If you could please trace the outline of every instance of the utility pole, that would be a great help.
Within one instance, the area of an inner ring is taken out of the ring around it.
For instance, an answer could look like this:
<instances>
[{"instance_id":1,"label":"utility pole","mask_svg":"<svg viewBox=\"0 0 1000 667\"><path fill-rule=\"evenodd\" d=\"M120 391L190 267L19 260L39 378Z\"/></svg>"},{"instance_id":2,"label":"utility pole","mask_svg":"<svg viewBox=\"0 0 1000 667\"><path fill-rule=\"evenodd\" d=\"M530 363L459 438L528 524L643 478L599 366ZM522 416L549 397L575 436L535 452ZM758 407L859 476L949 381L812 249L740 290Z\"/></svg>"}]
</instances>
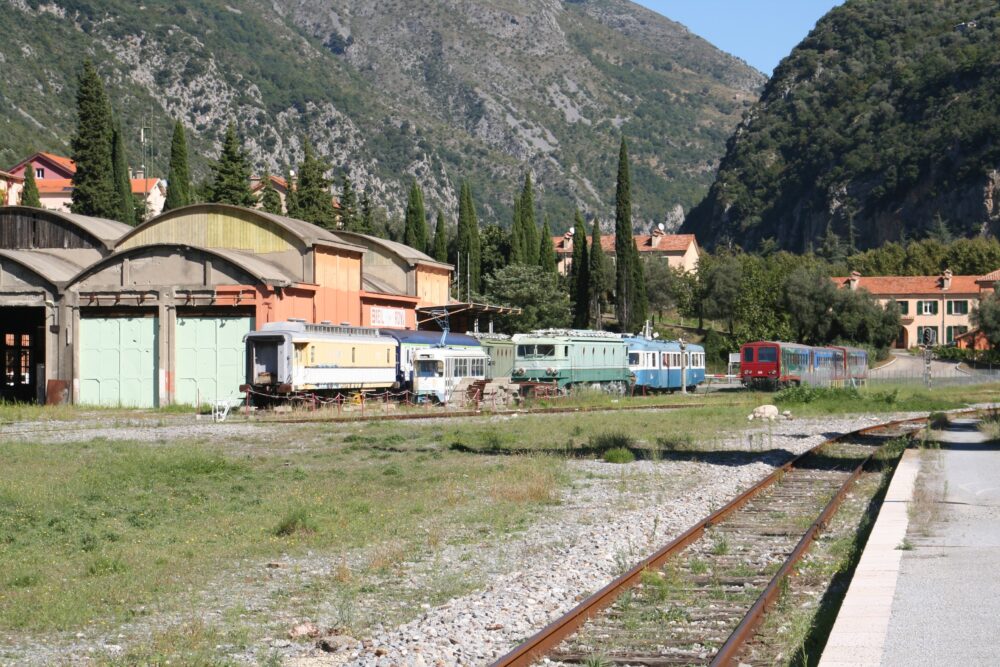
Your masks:
<instances>
[{"instance_id":1,"label":"utility pole","mask_svg":"<svg viewBox=\"0 0 1000 667\"><path fill-rule=\"evenodd\" d=\"M687 395L686 382L686 376L687 366L685 357L687 344L681 337L678 341L680 346L681 352L681 391L682 395Z\"/></svg>"}]
</instances>

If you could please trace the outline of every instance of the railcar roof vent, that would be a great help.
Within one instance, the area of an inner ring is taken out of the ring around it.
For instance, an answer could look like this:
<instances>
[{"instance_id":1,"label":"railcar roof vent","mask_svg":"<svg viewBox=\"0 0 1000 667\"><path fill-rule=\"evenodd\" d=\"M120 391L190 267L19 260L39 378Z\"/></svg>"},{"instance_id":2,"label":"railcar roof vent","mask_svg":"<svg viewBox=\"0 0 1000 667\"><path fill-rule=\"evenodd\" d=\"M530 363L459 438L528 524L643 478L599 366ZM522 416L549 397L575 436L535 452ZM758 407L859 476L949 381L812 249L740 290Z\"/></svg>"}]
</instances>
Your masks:
<instances>
[{"instance_id":1,"label":"railcar roof vent","mask_svg":"<svg viewBox=\"0 0 1000 667\"><path fill-rule=\"evenodd\" d=\"M287 320L288 322L305 323L306 320L303 318L288 318Z\"/></svg>"}]
</instances>

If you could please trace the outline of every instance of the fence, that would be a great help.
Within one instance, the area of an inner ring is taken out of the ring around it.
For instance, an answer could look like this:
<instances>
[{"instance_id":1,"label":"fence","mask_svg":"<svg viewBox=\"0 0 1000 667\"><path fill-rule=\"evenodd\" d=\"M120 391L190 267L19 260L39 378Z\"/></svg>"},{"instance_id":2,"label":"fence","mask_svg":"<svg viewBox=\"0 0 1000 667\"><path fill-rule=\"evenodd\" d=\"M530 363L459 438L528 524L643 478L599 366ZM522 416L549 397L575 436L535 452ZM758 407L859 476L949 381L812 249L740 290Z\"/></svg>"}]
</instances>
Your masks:
<instances>
[{"instance_id":1,"label":"fence","mask_svg":"<svg viewBox=\"0 0 1000 667\"><path fill-rule=\"evenodd\" d=\"M956 367L943 369L935 365L930 375L930 382L932 387L970 385L993 383L1000 382L1000 369L980 369L969 371L963 371ZM923 371L918 369L898 370L888 368L884 370L870 371L868 385L919 385L926 384L928 378Z\"/></svg>"}]
</instances>

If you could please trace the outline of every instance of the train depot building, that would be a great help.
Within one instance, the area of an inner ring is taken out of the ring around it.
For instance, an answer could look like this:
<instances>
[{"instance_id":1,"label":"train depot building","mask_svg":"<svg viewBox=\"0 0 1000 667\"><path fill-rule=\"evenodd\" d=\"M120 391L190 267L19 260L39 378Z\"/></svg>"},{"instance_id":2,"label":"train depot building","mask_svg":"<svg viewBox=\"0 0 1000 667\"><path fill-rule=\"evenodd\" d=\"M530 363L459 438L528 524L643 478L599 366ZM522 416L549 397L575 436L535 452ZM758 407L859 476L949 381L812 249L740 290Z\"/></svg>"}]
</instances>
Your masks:
<instances>
[{"instance_id":1,"label":"train depot building","mask_svg":"<svg viewBox=\"0 0 1000 667\"><path fill-rule=\"evenodd\" d=\"M0 215L0 400L71 402L94 405L143 407L208 403L234 396L245 375L243 336L267 323L297 318L310 322L416 330L419 308L447 307L452 268L404 245L360 234L327 231L309 223L256 210L216 204L200 204L170 211L134 228L112 221L26 207L1 207Z\"/></svg>"}]
</instances>

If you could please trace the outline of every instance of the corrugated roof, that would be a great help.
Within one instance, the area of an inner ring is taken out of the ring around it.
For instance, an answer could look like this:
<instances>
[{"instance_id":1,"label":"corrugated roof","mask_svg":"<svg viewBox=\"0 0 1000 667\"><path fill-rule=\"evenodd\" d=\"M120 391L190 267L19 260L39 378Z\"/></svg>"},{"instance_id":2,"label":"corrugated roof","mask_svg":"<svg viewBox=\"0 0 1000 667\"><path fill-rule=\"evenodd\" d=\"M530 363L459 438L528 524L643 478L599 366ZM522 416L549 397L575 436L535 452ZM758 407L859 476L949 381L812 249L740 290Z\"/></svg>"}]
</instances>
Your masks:
<instances>
[{"instance_id":1,"label":"corrugated roof","mask_svg":"<svg viewBox=\"0 0 1000 667\"><path fill-rule=\"evenodd\" d=\"M0 211L8 211L23 214L28 213L46 217L57 218L70 223L93 236L105 244L110 250L119 238L134 229L128 225L117 221L52 210L18 206L9 206L7 207L0 207Z\"/></svg>"},{"instance_id":2,"label":"corrugated roof","mask_svg":"<svg viewBox=\"0 0 1000 667\"><path fill-rule=\"evenodd\" d=\"M26 267L46 280L60 286L70 280L83 269L84 265L77 262L61 253L58 249L53 250L0 250L0 255Z\"/></svg>"},{"instance_id":3,"label":"corrugated roof","mask_svg":"<svg viewBox=\"0 0 1000 667\"><path fill-rule=\"evenodd\" d=\"M354 238L367 240L373 244L383 247L406 261L412 265L418 264L424 264L446 268L450 270L454 268L452 265L435 260L426 254L418 250L404 244L361 233L353 232L340 231L337 233L349 240Z\"/></svg>"},{"instance_id":4,"label":"corrugated roof","mask_svg":"<svg viewBox=\"0 0 1000 667\"><path fill-rule=\"evenodd\" d=\"M171 210L153 218L139 226L126 236L119 239L119 245L133 235L168 218L178 217L206 209L216 210L221 212L230 211L243 213L265 219L286 230L302 241L304 245L310 246L318 244L361 253L365 251L364 247L352 244L344 240L337 235L314 224L300 220L279 215L271 214L261 210L214 203L202 203Z\"/></svg>"},{"instance_id":5,"label":"corrugated roof","mask_svg":"<svg viewBox=\"0 0 1000 667\"><path fill-rule=\"evenodd\" d=\"M365 274L362 279L362 286L365 291L398 296L409 296L395 288L388 283L371 275Z\"/></svg>"},{"instance_id":6,"label":"corrugated roof","mask_svg":"<svg viewBox=\"0 0 1000 667\"><path fill-rule=\"evenodd\" d=\"M287 273L280 267L253 254L229 249L206 248L188 244L174 243L158 243L140 246L119 251L108 256L78 272L72 277L74 283L102 267L115 262L124 256L139 254L154 248L178 248L184 250L188 249L222 258L243 270L259 281L271 285L290 286L298 281Z\"/></svg>"},{"instance_id":7,"label":"corrugated roof","mask_svg":"<svg viewBox=\"0 0 1000 667\"><path fill-rule=\"evenodd\" d=\"M941 276L863 276L859 278L858 288L866 290L876 296L911 295L940 295L944 293L979 293L980 287L976 282L981 279L977 276L953 276L950 288L946 291L942 289L943 281ZM850 288L850 277L833 277L832 280L840 287Z\"/></svg>"}]
</instances>

